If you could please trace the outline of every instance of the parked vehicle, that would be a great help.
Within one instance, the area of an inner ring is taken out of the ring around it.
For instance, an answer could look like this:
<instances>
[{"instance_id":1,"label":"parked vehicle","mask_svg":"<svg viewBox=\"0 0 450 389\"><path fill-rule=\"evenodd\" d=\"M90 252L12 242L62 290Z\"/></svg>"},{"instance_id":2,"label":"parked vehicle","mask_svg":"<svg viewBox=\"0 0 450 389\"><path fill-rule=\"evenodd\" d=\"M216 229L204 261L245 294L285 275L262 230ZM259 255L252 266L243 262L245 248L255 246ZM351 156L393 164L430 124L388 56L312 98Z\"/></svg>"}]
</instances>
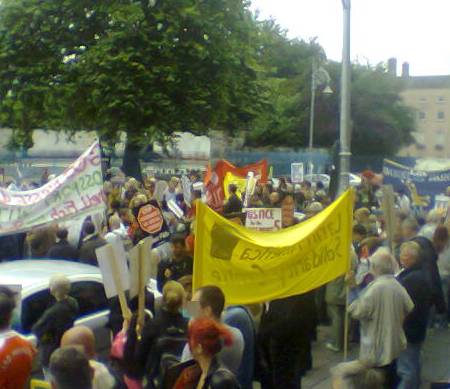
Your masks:
<instances>
[{"instance_id":1,"label":"parked vehicle","mask_svg":"<svg viewBox=\"0 0 450 389\"><path fill-rule=\"evenodd\" d=\"M0 263L0 284L7 285L21 285L21 299L13 325L14 329L36 344L36 338L31 332L32 327L50 304L54 301L49 290L49 279L56 274L64 274L71 280L71 290L70 295L78 301L79 307L79 315L74 325L84 325L89 327L96 333L108 331L106 327L109 319L109 303L104 291L102 275L99 268L77 262L57 260L19 260ZM148 286L149 290L155 293L155 297L160 296L156 289L156 284L155 280L150 280ZM105 337L103 333L96 339L106 338L109 342L109 336Z\"/></svg>"}]
</instances>

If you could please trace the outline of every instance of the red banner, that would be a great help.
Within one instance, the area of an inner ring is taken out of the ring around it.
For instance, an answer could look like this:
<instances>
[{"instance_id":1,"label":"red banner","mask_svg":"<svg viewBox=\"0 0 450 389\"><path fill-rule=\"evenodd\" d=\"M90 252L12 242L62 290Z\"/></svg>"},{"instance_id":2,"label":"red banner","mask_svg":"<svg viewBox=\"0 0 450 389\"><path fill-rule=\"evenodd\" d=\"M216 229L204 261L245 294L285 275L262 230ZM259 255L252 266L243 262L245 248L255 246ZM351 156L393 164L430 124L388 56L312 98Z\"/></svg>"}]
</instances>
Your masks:
<instances>
[{"instance_id":1,"label":"red banner","mask_svg":"<svg viewBox=\"0 0 450 389\"><path fill-rule=\"evenodd\" d=\"M243 167L238 167L225 160L219 160L216 165L213 171L209 165L206 173L204 182L207 196L207 203L210 207L217 212L221 212L223 208L224 196L224 191L223 184L225 176L230 171L233 175L245 178L249 172L253 172L258 181L262 183L267 183L268 175L268 165L266 160L259 161L259 162L247 165Z\"/></svg>"}]
</instances>

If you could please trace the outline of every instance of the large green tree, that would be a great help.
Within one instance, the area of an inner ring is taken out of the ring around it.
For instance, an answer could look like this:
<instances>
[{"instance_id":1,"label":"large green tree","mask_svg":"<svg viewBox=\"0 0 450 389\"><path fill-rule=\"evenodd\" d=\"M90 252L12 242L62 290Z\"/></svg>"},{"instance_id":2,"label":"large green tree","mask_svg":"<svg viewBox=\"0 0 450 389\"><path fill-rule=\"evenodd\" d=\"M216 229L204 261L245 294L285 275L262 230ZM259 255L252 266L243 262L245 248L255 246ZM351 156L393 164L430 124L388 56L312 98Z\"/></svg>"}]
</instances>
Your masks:
<instances>
[{"instance_id":1,"label":"large green tree","mask_svg":"<svg viewBox=\"0 0 450 389\"><path fill-rule=\"evenodd\" d=\"M333 62L327 63L324 51L315 40L309 42L288 39L285 32L273 21L264 21L259 23L260 61L266 71L261 81L265 86L265 95L270 104L264 113L260 115L252 130L246 136L247 145L271 147L283 146L290 147L306 147L308 143L309 131L312 61L325 68L331 76L331 88L335 91L331 96L321 93L322 88L318 88L316 96L314 143L315 147L331 147L339 137L340 64ZM402 80L391 76L381 66L373 67L354 64L352 72L352 150L354 154L394 155L401 147L413 142L412 133L415 129L413 112L401 101Z\"/></svg>"},{"instance_id":2,"label":"large green tree","mask_svg":"<svg viewBox=\"0 0 450 389\"><path fill-rule=\"evenodd\" d=\"M4 122L28 134L37 126L71 131L94 130L104 139L114 142L120 130L128 133L124 169L137 176L137 154L143 144L167 140L176 131L189 131L199 134L207 133L211 128L229 131L247 129L261 107L261 96L257 79L256 47L253 43L256 32L248 4L241 0L157 0L147 1L118 0L112 1L62 0L7 0L2 5L0 20L0 52L5 53L0 60L0 110L3 114ZM10 119L25 114L10 103L18 101L35 120L19 128L19 121ZM36 103L30 104L22 97L29 89Z\"/></svg>"}]
</instances>

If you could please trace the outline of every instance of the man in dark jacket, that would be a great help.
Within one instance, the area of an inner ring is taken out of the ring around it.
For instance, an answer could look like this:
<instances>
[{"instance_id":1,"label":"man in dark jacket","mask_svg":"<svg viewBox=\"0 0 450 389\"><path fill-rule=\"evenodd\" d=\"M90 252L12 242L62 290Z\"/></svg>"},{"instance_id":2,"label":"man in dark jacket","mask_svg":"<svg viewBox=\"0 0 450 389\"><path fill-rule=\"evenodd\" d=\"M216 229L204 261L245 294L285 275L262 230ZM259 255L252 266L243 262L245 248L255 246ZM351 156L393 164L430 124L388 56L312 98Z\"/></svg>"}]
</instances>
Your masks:
<instances>
[{"instance_id":1,"label":"man in dark jacket","mask_svg":"<svg viewBox=\"0 0 450 389\"><path fill-rule=\"evenodd\" d=\"M262 389L299 389L301 385L301 376L310 366L310 345L313 329L313 320L315 312L314 292L310 292L300 295L271 301L262 316L258 337L261 366L259 368Z\"/></svg>"},{"instance_id":2,"label":"man in dark jacket","mask_svg":"<svg viewBox=\"0 0 450 389\"><path fill-rule=\"evenodd\" d=\"M414 304L414 309L406 318L404 324L404 328L407 341L407 349L402 352L397 361L397 373L400 379L399 389L420 389L420 378L421 362L420 360L421 348L426 336L427 325L429 317L432 298L432 290L427 273L424 269L426 265L423 260L421 249L418 243L410 241L403 244L400 251L400 261L404 269L398 276L398 280L407 291L411 298Z\"/></svg>"},{"instance_id":3,"label":"man in dark jacket","mask_svg":"<svg viewBox=\"0 0 450 389\"><path fill-rule=\"evenodd\" d=\"M423 236L417 236L411 240L420 246L423 266L423 270L432 288L432 299L431 304L436 307L437 313L442 314L446 312L446 305L442 285L441 279L437 265L438 255L431 241L427 238Z\"/></svg>"},{"instance_id":4,"label":"man in dark jacket","mask_svg":"<svg viewBox=\"0 0 450 389\"><path fill-rule=\"evenodd\" d=\"M80 251L80 262L85 263L96 266L98 266L96 254L96 249L103 246L107 243L98 233L96 233L94 224L89 221L85 223L83 230L85 236L82 243Z\"/></svg>"},{"instance_id":5,"label":"man in dark jacket","mask_svg":"<svg viewBox=\"0 0 450 389\"><path fill-rule=\"evenodd\" d=\"M181 236L174 236L171 241L172 249L172 258L162 261L158 264L157 281L157 287L160 292L162 292L165 283L170 280L177 281L182 277L188 275L192 275L193 271L193 259L186 254L185 238Z\"/></svg>"},{"instance_id":6,"label":"man in dark jacket","mask_svg":"<svg viewBox=\"0 0 450 389\"><path fill-rule=\"evenodd\" d=\"M78 313L78 303L74 298L68 295L70 288L70 281L65 275L55 275L50 280L49 286L51 294L57 301L47 309L32 328L32 333L36 335L38 339L39 358L44 371L49 367L49 360L52 352L58 348L63 334L72 327Z\"/></svg>"},{"instance_id":7,"label":"man in dark jacket","mask_svg":"<svg viewBox=\"0 0 450 389\"><path fill-rule=\"evenodd\" d=\"M228 200L224 206L224 214L226 215L228 214L241 213L243 205L241 199L238 197L237 192L237 186L233 184L230 184L228 189L229 189L230 196L229 196Z\"/></svg>"},{"instance_id":8,"label":"man in dark jacket","mask_svg":"<svg viewBox=\"0 0 450 389\"><path fill-rule=\"evenodd\" d=\"M64 228L59 228L56 233L56 237L60 240L56 244L51 247L47 254L47 258L60 259L73 260L77 260L79 255L78 250L69 243L67 239L68 235L68 230Z\"/></svg>"}]
</instances>

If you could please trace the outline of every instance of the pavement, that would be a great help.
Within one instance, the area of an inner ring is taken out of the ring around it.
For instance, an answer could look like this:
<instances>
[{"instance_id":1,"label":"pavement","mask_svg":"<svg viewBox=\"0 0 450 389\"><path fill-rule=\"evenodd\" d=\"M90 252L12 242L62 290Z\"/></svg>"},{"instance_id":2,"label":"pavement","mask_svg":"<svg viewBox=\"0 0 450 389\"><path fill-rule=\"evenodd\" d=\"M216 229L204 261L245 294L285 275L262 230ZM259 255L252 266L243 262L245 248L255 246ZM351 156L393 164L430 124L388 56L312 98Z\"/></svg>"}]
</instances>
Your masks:
<instances>
[{"instance_id":1,"label":"pavement","mask_svg":"<svg viewBox=\"0 0 450 389\"><path fill-rule=\"evenodd\" d=\"M422 375L423 381L421 389L426 389L430 388L430 383L435 382L449 382L450 376L450 330L444 330L430 329L423 350L423 366ZM302 380L301 385L302 389L327 389L331 388L331 378L330 369L339 363L343 361L343 352L336 353L326 349L325 344L328 337L329 327L324 327L320 326L318 329L318 341L313 344L313 368ZM359 349L359 345L355 344L350 344L348 355L348 361L357 359ZM260 389L259 384L255 384L255 389Z\"/></svg>"}]
</instances>

